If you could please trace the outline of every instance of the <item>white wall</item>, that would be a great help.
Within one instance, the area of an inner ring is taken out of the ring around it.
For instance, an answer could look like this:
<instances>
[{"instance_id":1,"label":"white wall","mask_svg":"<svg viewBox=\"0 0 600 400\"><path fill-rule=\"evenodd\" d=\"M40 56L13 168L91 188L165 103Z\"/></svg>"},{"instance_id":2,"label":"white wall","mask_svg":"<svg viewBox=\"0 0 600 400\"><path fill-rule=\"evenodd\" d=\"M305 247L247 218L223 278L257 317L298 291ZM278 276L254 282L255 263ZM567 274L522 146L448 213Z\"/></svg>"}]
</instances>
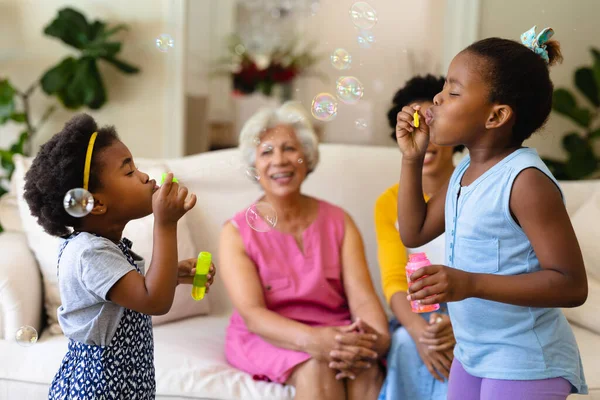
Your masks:
<instances>
[{"instance_id":1,"label":"white wall","mask_svg":"<svg viewBox=\"0 0 600 400\"><path fill-rule=\"evenodd\" d=\"M177 110L170 110L169 105L178 104L173 100L172 86L180 78L181 73L173 70L172 65L177 52L161 53L155 48L154 39L162 33L172 33L178 45L177 32L169 20L174 14L172 9L177 0L137 0L117 1L83 0L71 1L49 0L0 0L0 75L8 77L12 83L23 90L33 81L40 78L44 71L57 63L72 50L58 40L43 35L43 29L55 16L59 8L71 6L84 13L88 19L102 19L110 23L127 23L131 30L120 34L123 44L120 58L141 68L141 72L136 75L124 75L114 68L101 62L101 67L109 100L100 111L80 110L90 113L100 125L110 124L115 125L120 136L136 157L163 157L169 152L165 133ZM59 130L75 112L66 111L61 106L38 135L34 144L36 148ZM47 96L40 89L31 101L33 120L37 122L47 105L59 102ZM14 138L15 129L0 127L0 146L4 146Z\"/></svg>"},{"instance_id":2,"label":"white wall","mask_svg":"<svg viewBox=\"0 0 600 400\"><path fill-rule=\"evenodd\" d=\"M562 64L551 67L551 77L556 87L564 87L574 89L573 74L578 67L586 65L591 66L593 61L589 52L590 47L600 48L600 25L597 20L600 15L600 2L596 0L579 0L575 1L555 0L501 0L481 0L481 14L480 37L500 36L519 40L520 34L535 25L540 29L550 25L555 31L554 39L560 42L564 60ZM561 139L565 132L580 130L569 120L553 112L544 130L537 133L525 144L537 148L541 155L563 157ZM580 104L586 100L578 96Z\"/></svg>"}]
</instances>

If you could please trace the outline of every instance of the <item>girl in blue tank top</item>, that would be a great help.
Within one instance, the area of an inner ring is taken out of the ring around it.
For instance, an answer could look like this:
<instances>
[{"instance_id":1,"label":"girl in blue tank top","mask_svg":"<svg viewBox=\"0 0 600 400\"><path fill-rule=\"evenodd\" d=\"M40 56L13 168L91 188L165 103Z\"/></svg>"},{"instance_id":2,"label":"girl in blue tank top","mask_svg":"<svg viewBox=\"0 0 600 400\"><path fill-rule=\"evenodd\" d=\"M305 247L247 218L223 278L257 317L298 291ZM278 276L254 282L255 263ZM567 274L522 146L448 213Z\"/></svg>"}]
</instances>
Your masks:
<instances>
[{"instance_id":1,"label":"girl in blue tank top","mask_svg":"<svg viewBox=\"0 0 600 400\"><path fill-rule=\"evenodd\" d=\"M457 343L449 379L448 400L532 399L565 399L571 393L588 393L579 352L572 330L559 308L580 306L587 298L587 279L580 249L567 212L559 185L535 150L523 147L522 143L544 124L551 110L553 87L547 67L561 60L559 44L551 39L553 30L547 27L536 38L535 27L520 36L522 43L498 38L484 39L469 46L454 58L449 68L444 89L434 97L434 105L423 114L417 104L405 107L397 116L397 141L403 155L398 201L399 229L403 242L410 247L418 247L446 232L446 265L432 265L413 273L411 280L421 279L409 288L409 300L421 300L425 305L447 301ZM455 170L445 189L425 203L422 194L421 169L429 140L439 145L465 145L470 153ZM415 124L416 112L422 123Z\"/></svg>"}]
</instances>

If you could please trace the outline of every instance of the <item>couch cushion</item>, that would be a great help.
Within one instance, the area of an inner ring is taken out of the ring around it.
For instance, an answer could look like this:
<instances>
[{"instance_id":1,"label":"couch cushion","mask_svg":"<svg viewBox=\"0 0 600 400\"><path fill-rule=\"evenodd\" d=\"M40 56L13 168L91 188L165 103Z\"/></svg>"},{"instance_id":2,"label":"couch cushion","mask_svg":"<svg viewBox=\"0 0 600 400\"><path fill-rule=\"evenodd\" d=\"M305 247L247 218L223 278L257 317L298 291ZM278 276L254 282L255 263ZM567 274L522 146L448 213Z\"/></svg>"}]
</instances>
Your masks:
<instances>
[{"instance_id":1,"label":"couch cushion","mask_svg":"<svg viewBox=\"0 0 600 400\"><path fill-rule=\"evenodd\" d=\"M19 216L18 209L18 204L16 194L12 193L8 193L0 197L0 223L4 231L15 232L23 232L23 227Z\"/></svg>"},{"instance_id":2,"label":"couch cushion","mask_svg":"<svg viewBox=\"0 0 600 400\"><path fill-rule=\"evenodd\" d=\"M154 328L157 399L208 399L241 400L257 399L266 400L284 400L293 398L293 388L278 384L254 381L251 376L230 366L224 358L224 345L225 329L229 321L229 316L205 316L183 320ZM20 360L16 363L0 362L0 388L5 381L19 381L21 386L30 385L40 395L33 397L30 392L26 398L32 400L43 399L42 394L47 392L47 388L51 382L67 350L67 339L63 336L44 334L36 344L27 348L18 346L15 341L0 341L0 352L3 360Z\"/></svg>"},{"instance_id":3,"label":"couch cushion","mask_svg":"<svg viewBox=\"0 0 600 400\"><path fill-rule=\"evenodd\" d=\"M563 313L570 322L588 329L600 335L600 318L596 318L600 313L600 282L592 277L588 277L588 297L586 302L581 306L574 308L564 308Z\"/></svg>"},{"instance_id":4,"label":"couch cushion","mask_svg":"<svg viewBox=\"0 0 600 400\"><path fill-rule=\"evenodd\" d=\"M15 171L13 175L13 183L15 184L18 208L22 225L30 246L39 264L42 273L44 289L44 304L48 319L48 324L52 333L57 334L62 333L57 320L57 309L60 305L60 295L57 283L56 268L58 249L60 239L45 233L34 217L30 213L29 208L23 197L24 177L33 159L15 155ZM158 325L175 320L192 316L205 314L209 312L209 305L208 301L195 302L190 295L191 288L185 284L177 288L173 305L171 311L163 316L153 317L154 322ZM153 229L153 214L144 218L130 222L126 227L123 234L134 243L133 250L146 259L149 267L152 253ZM186 220L184 217L178 225L178 251L180 259L197 257L197 251L189 231ZM166 167L163 163L154 161L141 159L135 161L140 169L155 179L160 179L161 174L166 171Z\"/></svg>"},{"instance_id":5,"label":"couch cushion","mask_svg":"<svg viewBox=\"0 0 600 400\"><path fill-rule=\"evenodd\" d=\"M600 189L595 191L579 209L575 213L571 218L572 224L576 234L583 256L587 273L591 277L600 280L600 246L598 246L598 240L600 237L600 224L597 223L600 221Z\"/></svg>"}]
</instances>

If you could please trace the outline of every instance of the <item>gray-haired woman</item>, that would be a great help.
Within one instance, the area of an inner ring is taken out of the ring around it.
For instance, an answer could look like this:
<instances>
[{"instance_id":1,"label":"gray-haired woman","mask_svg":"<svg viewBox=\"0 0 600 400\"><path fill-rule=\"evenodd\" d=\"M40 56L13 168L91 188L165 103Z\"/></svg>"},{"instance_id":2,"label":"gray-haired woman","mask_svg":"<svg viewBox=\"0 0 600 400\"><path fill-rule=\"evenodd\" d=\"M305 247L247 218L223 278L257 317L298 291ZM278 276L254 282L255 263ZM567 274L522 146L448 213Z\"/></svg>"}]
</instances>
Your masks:
<instances>
[{"instance_id":1,"label":"gray-haired woman","mask_svg":"<svg viewBox=\"0 0 600 400\"><path fill-rule=\"evenodd\" d=\"M390 342L385 315L376 295L369 274L360 233L350 216L341 208L301 193L301 186L307 175L315 169L319 159L318 142L307 114L299 103L289 102L276 109L262 109L246 122L240 134L240 149L248 165L256 168L264 195L260 198L275 207L278 217L277 227L267 232L255 232L246 222L244 209L225 224L221 234L219 259L224 281L235 308L227 331L225 356L232 365L260 379L296 386L296 399L376 399L384 378L379 361L386 352Z\"/></svg>"}]
</instances>

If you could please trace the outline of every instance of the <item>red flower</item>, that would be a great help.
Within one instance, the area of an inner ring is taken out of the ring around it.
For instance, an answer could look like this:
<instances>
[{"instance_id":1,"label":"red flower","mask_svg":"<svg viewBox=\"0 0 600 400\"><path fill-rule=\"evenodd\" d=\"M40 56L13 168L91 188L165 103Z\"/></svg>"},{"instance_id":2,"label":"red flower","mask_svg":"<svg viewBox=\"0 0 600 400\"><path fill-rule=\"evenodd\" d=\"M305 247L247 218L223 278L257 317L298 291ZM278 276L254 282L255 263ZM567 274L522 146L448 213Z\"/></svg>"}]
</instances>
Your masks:
<instances>
[{"instance_id":1,"label":"red flower","mask_svg":"<svg viewBox=\"0 0 600 400\"><path fill-rule=\"evenodd\" d=\"M294 79L297 73L293 67L285 67L278 63L272 63L267 70L270 77L273 82L281 83L288 82Z\"/></svg>"}]
</instances>

